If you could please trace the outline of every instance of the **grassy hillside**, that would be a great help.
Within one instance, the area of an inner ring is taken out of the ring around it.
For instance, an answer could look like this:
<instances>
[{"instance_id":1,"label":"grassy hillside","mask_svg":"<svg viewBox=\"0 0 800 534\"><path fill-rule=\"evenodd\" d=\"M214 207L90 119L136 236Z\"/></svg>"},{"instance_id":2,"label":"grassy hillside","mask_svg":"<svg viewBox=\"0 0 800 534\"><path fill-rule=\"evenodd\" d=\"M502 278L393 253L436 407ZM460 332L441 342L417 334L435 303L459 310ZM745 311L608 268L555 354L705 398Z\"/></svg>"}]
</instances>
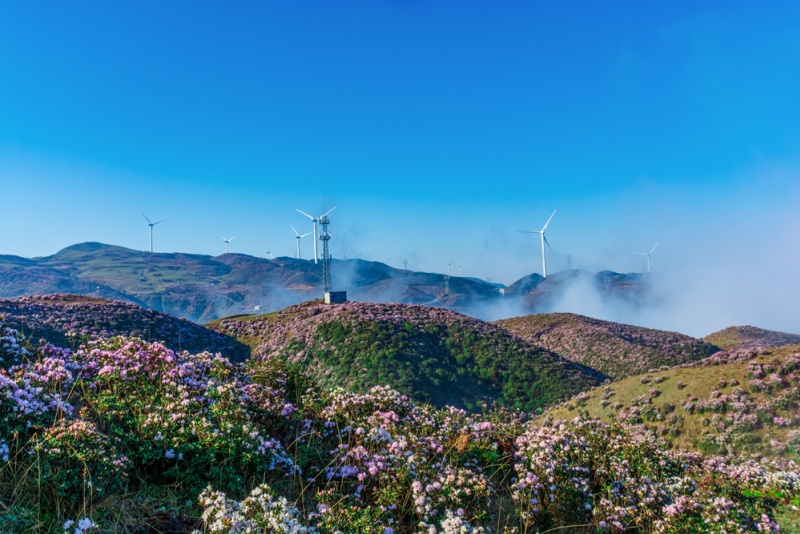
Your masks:
<instances>
[{"instance_id":1,"label":"grassy hillside","mask_svg":"<svg viewBox=\"0 0 800 534\"><path fill-rule=\"evenodd\" d=\"M317 302L292 306L279 312L262 316L227 318L208 326L248 343L256 359L279 358L305 366L325 385L341 385L356 391L365 391L376 385L388 385L413 398L442 406L446 404L475 409L483 402L497 402L504 406L528 410L544 407L560 399L598 384L607 378L601 374L536 347L496 326L442 309L415 305L350 303L329 307Z\"/></svg>"},{"instance_id":2,"label":"grassy hillside","mask_svg":"<svg viewBox=\"0 0 800 534\"><path fill-rule=\"evenodd\" d=\"M547 313L520 317L494 322L499 326L536 345L558 354L563 357L590 367L617 379L659 368L700 360L718 351L717 346L682 334L604 321L569 313Z\"/></svg>"},{"instance_id":3,"label":"grassy hillside","mask_svg":"<svg viewBox=\"0 0 800 534\"><path fill-rule=\"evenodd\" d=\"M722 352L696 363L628 378L580 394L564 404L548 412L547 417L555 419L573 418L579 413L606 421L619 421L643 425L666 439L672 447L714 454L753 454L800 461L800 345L771 349L742 349L731 352Z\"/></svg>"},{"instance_id":4,"label":"grassy hillside","mask_svg":"<svg viewBox=\"0 0 800 534\"><path fill-rule=\"evenodd\" d=\"M706 342L713 344L725 350L745 349L763 347L776 347L784 345L800 344L800 335L768 330L751 326L736 326L734 327L729 327L709 335L703 338Z\"/></svg>"},{"instance_id":5,"label":"grassy hillside","mask_svg":"<svg viewBox=\"0 0 800 534\"><path fill-rule=\"evenodd\" d=\"M160 341L167 347L176 351L186 350L194 353L206 351L220 353L233 361L242 361L248 357L249 349L239 341L202 326L129 303L75 295L54 294L36 297L22 297L11 300L0 299L0 317L4 317L7 325L19 331L24 338L33 342L44 339L58 346L77 347L83 340L124 335L132 335L148 341Z\"/></svg>"}]
</instances>

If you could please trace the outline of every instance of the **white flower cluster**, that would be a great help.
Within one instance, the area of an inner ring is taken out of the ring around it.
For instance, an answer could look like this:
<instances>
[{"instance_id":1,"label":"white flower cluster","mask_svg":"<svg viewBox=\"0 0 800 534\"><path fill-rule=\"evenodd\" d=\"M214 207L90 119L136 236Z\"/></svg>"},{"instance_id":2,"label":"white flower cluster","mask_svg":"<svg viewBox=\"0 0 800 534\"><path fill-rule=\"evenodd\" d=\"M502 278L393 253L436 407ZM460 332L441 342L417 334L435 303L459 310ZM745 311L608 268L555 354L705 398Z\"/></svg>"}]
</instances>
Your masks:
<instances>
[{"instance_id":1,"label":"white flower cluster","mask_svg":"<svg viewBox=\"0 0 800 534\"><path fill-rule=\"evenodd\" d=\"M72 520L68 520L64 523L62 528L64 532L71 532L71 534L83 534L89 532L93 529L97 528L98 525L88 518L82 518L77 521Z\"/></svg>"},{"instance_id":2,"label":"white flower cluster","mask_svg":"<svg viewBox=\"0 0 800 534\"><path fill-rule=\"evenodd\" d=\"M229 534L240 533L264 533L308 534L317 533L316 529L302 525L298 519L299 514L295 506L282 497L274 497L268 485L262 484L254 489L246 499L240 502L227 498L223 492L213 491L210 485L199 497L199 502L205 509L202 515L202 519L208 532Z\"/></svg>"},{"instance_id":3,"label":"white flower cluster","mask_svg":"<svg viewBox=\"0 0 800 534\"><path fill-rule=\"evenodd\" d=\"M460 509L455 512L446 509L445 515L445 519L441 522L440 529L437 530L436 526L432 524L428 524L424 522L420 524L426 534L484 534L485 531L483 527L474 527L463 517L464 511Z\"/></svg>"}]
</instances>

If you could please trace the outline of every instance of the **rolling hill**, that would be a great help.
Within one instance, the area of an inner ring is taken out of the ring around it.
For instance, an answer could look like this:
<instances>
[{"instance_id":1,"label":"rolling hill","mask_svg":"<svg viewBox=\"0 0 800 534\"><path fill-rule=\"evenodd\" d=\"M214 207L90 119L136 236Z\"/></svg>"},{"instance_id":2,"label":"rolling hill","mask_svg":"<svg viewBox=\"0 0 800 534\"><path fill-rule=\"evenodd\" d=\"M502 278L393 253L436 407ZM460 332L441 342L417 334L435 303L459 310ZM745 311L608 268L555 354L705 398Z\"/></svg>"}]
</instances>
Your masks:
<instances>
[{"instance_id":1,"label":"rolling hill","mask_svg":"<svg viewBox=\"0 0 800 534\"><path fill-rule=\"evenodd\" d=\"M519 336L533 344L553 352L565 358L588 366L616 379L645 372L665 366L672 366L699 360L717 352L719 348L708 342L677 333L609 322L569 313L547 313L507 319L494 322L499 326Z\"/></svg>"},{"instance_id":2,"label":"rolling hill","mask_svg":"<svg viewBox=\"0 0 800 534\"><path fill-rule=\"evenodd\" d=\"M339 385L358 391L367 391L371 386L387 384L410 397L440 406L447 404L474 409L482 403L497 402L502 405L527 410L544 407L564 397L601 383L606 376L582 365L574 363L509 333L497 326L443 309L417 305L350 303L329 307L318 301L291 306L279 312L264 315L226 318L208 325L251 346L253 358L281 358L309 370L323 385Z\"/></svg>"},{"instance_id":3,"label":"rolling hill","mask_svg":"<svg viewBox=\"0 0 800 534\"><path fill-rule=\"evenodd\" d=\"M751 326L738 326L734 327L729 327L709 335L703 339L709 343L716 345L725 350L760 348L767 348L793 344L800 344L800 335L768 330Z\"/></svg>"},{"instance_id":4,"label":"rolling hill","mask_svg":"<svg viewBox=\"0 0 800 534\"><path fill-rule=\"evenodd\" d=\"M147 341L159 341L172 350L179 351L220 353L232 361L244 361L249 355L249 349L237 340L186 320L177 318L126 302L106 300L92 297L56 294L34 297L22 297L10 300L0 299L0 315L6 325L18 331L27 339L33 342L43 339L57 346L74 348L83 340L116 336L135 336Z\"/></svg>"}]
</instances>

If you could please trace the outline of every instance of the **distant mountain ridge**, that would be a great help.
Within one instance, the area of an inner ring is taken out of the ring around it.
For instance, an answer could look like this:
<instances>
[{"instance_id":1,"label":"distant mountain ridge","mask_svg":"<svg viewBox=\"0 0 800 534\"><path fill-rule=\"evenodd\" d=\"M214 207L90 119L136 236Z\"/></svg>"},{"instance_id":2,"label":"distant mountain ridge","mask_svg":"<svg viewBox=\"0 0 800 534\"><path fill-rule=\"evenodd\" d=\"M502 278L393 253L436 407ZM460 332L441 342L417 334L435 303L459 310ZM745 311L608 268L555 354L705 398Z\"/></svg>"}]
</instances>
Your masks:
<instances>
[{"instance_id":1,"label":"distant mountain ridge","mask_svg":"<svg viewBox=\"0 0 800 534\"><path fill-rule=\"evenodd\" d=\"M13 256L0 256L0 299L43 294L68 293L127 301L165 313L202 323L230 315L275 311L290 305L322 296L322 264L285 257L268 259L239 254L212 256L181 253L151 253L98 243L81 243L66 248L51 256L30 259ZM398 269L382 263L357 259L333 259L332 266L334 290L347 290L350 299L358 301L393 302L438 306L477 317L498 316L496 310L513 309L515 315L545 311L572 283L587 281L597 287L602 287L608 297L630 301L642 300L647 291L647 282L639 275L624 275L606 272L594 274L578 271L557 272L545 279L538 275L531 275L507 287L470 277L460 277Z\"/></svg>"}]
</instances>

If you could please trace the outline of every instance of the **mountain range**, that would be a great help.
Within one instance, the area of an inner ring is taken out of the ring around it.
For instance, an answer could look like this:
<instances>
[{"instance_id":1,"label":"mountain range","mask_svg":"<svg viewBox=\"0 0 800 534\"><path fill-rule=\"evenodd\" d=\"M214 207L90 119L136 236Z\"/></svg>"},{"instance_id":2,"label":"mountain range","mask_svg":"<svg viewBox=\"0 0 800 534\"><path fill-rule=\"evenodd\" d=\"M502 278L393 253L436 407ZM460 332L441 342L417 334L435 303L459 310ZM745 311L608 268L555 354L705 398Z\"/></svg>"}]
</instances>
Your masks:
<instances>
[{"instance_id":1,"label":"mountain range","mask_svg":"<svg viewBox=\"0 0 800 534\"><path fill-rule=\"evenodd\" d=\"M277 311L287 306L322 296L322 265L306 260L283 257L268 259L239 254L214 256L180 253L151 253L98 243L83 243L68 247L51 256L36 258L0 255L0 298L59 293L75 294L126 301L164 313L202 323L230 315ZM537 274L529 275L507 287L475 278L412 271L395 268L379 262L356 259L333 259L331 266L334 290L347 290L350 300L370 302L396 302L437 306L485 319L549 311L551 305L574 283L583 282L593 285L602 298L646 306L650 299L647 278L640 274L622 274L606 271L595 273L573 270L552 274L545 279Z\"/></svg>"}]
</instances>

